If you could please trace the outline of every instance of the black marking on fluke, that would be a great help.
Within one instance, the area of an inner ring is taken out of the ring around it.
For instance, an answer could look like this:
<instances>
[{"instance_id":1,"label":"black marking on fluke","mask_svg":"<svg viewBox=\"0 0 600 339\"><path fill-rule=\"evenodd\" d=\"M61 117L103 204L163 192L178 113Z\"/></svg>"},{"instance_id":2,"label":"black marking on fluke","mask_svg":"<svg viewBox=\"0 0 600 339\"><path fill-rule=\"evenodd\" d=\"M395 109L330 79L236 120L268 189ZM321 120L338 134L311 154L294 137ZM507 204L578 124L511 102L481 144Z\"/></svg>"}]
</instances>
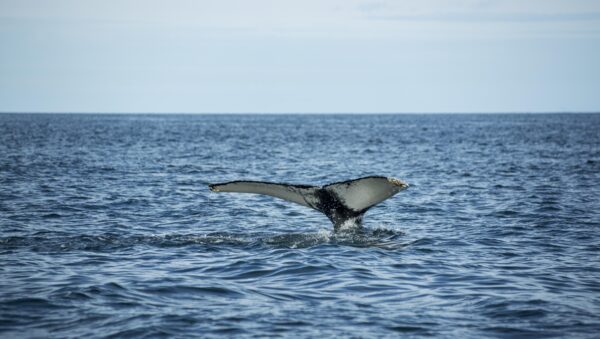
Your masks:
<instances>
[{"instance_id":1,"label":"black marking on fluke","mask_svg":"<svg viewBox=\"0 0 600 339\"><path fill-rule=\"evenodd\" d=\"M229 192L263 194L279 198L306 206L324 213L334 225L334 231L340 230L345 223L350 221L351 226L360 227L364 213L373 206L408 188L408 184L398 179L381 176L370 176L357 179L338 182L322 186L302 185L296 185L284 183L276 183L260 181L235 181L207 185L213 192Z\"/></svg>"},{"instance_id":2,"label":"black marking on fluke","mask_svg":"<svg viewBox=\"0 0 600 339\"><path fill-rule=\"evenodd\" d=\"M366 209L357 211L344 205L343 201L336 193L327 191L326 189L318 189L315 194L317 199L316 209L325 214L331 221L334 225L334 229L337 229L346 221L354 218L359 226L362 220L362 216L366 211Z\"/></svg>"}]
</instances>

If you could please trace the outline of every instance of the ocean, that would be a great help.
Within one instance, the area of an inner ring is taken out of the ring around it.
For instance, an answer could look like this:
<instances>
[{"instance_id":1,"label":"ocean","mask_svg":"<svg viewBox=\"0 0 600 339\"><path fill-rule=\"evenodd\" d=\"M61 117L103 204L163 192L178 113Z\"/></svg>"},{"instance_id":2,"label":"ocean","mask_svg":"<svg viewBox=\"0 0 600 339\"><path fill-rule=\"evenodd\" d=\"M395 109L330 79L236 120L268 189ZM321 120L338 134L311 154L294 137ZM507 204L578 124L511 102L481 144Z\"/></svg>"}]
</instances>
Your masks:
<instances>
[{"instance_id":1,"label":"ocean","mask_svg":"<svg viewBox=\"0 0 600 339\"><path fill-rule=\"evenodd\" d=\"M598 338L600 331L600 114L216 115L0 114L0 338L182 337L354 337L430 337L480 338L541 337ZM372 175L394 176L410 183L410 188L372 208L365 216L363 233L333 233L330 221L318 211L267 196L210 192L207 184L235 180L254 180L317 185Z\"/></svg>"}]
</instances>

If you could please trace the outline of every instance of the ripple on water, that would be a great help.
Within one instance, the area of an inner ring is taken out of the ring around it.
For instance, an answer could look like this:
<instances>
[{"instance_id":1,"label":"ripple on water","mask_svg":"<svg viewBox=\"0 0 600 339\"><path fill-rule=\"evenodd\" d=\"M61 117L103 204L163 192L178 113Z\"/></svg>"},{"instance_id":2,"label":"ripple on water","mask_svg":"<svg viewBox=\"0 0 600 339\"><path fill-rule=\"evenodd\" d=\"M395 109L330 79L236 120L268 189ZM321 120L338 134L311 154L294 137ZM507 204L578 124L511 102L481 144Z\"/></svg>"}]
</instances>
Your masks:
<instances>
[{"instance_id":1,"label":"ripple on water","mask_svg":"<svg viewBox=\"0 0 600 339\"><path fill-rule=\"evenodd\" d=\"M412 337L431 336L469 338L492 337L597 337L600 327L598 244L600 165L600 115L316 115L312 116L240 115L233 116L185 115L0 115L0 337L218 337ZM206 185L210 182L243 179L322 184L369 175L391 175L407 180L412 187L366 213L364 232L332 233L328 219L315 211L267 197L211 194Z\"/></svg>"}]
</instances>

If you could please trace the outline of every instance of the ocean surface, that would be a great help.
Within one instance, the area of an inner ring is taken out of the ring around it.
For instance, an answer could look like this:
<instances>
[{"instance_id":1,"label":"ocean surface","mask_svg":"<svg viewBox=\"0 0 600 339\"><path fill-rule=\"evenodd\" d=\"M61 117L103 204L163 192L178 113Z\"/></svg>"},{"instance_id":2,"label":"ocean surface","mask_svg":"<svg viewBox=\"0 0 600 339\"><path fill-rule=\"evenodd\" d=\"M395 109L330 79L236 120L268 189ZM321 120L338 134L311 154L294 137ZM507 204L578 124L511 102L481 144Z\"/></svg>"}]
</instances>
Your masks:
<instances>
[{"instance_id":1,"label":"ocean surface","mask_svg":"<svg viewBox=\"0 0 600 339\"><path fill-rule=\"evenodd\" d=\"M312 337L536 337L598 338L600 331L600 114L416 115L118 115L0 114L0 338L54 337ZM207 183L244 179L318 185L370 175L394 176L410 183L410 188L374 207L365 215L363 232L333 234L330 221L317 211L266 196L209 192Z\"/></svg>"}]
</instances>

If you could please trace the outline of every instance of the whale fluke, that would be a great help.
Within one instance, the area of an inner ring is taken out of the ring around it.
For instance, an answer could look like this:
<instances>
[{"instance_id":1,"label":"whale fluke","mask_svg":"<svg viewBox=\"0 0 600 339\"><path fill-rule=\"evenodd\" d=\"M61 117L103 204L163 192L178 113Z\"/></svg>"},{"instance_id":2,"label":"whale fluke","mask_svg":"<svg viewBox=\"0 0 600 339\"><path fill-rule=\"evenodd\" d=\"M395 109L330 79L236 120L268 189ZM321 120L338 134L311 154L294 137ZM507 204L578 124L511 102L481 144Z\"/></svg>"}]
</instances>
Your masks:
<instances>
[{"instance_id":1,"label":"whale fluke","mask_svg":"<svg viewBox=\"0 0 600 339\"><path fill-rule=\"evenodd\" d=\"M370 176L362 178L334 183L322 186L300 185L254 181L235 181L208 185L211 191L220 192L252 193L272 196L315 209L325 214L334 225L334 230L338 232L348 220L359 227L364 214L368 209L407 188L408 184L395 178L380 176Z\"/></svg>"}]
</instances>

